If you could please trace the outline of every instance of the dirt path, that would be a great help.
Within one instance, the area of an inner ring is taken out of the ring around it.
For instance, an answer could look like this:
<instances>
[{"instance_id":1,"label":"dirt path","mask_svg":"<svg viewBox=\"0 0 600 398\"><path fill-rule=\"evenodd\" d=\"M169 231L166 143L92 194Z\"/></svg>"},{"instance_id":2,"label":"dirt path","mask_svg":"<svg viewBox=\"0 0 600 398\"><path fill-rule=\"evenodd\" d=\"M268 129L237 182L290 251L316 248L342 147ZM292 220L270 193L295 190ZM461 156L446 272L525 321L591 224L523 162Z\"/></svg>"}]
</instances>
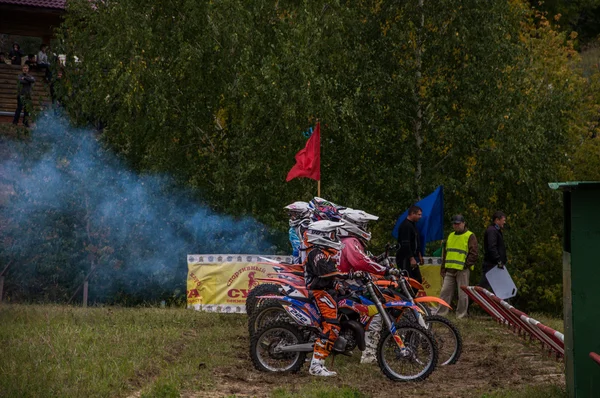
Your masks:
<instances>
[{"instance_id":1,"label":"dirt path","mask_svg":"<svg viewBox=\"0 0 600 398\"><path fill-rule=\"evenodd\" d=\"M376 365L360 365L358 357L341 359L340 367L336 369L340 375L332 380L316 380L308 375L307 365L296 375L277 375L262 373L255 370L249 359L247 346L243 340L235 343L239 348L236 367L219 369L212 372L217 386L213 391L191 392L181 396L193 398L208 398L229 396L244 397L267 397L278 387L287 391L300 393L305 385L321 385L325 388L336 387L351 387L370 397L390 397L390 391L401 391L402 397L479 397L484 394L506 389L518 389L527 386L554 384L564 386L564 365L549 357L541 348L539 343L528 343L503 326L498 325L486 317L482 317L467 327L461 327L464 343L463 353L457 364L438 368L426 381L419 383L393 383L383 376Z\"/></svg>"}]
</instances>

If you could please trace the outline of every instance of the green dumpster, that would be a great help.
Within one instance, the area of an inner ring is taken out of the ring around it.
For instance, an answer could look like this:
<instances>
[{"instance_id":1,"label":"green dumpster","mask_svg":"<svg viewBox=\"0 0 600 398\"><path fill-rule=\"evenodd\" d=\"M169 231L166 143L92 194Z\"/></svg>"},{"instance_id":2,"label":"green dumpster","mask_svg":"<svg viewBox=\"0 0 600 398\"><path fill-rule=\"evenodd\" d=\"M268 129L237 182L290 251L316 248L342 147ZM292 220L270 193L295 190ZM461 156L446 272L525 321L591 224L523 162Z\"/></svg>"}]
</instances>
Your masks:
<instances>
[{"instance_id":1,"label":"green dumpster","mask_svg":"<svg viewBox=\"0 0 600 398\"><path fill-rule=\"evenodd\" d=\"M559 189L563 192L564 220L563 286L566 383L569 397L600 397L600 368L589 356L590 352L600 352L600 259L597 253L600 246L600 182L561 182L548 184L553 189Z\"/></svg>"}]
</instances>

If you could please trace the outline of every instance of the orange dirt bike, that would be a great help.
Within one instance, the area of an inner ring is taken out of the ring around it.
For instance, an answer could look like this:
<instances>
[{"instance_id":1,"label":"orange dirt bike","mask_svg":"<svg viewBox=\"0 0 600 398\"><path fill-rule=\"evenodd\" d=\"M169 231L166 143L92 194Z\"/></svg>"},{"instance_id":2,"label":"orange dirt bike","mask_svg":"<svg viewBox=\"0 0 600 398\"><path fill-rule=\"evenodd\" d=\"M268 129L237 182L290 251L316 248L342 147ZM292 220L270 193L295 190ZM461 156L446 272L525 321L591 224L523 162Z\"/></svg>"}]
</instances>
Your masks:
<instances>
[{"instance_id":1,"label":"orange dirt bike","mask_svg":"<svg viewBox=\"0 0 600 398\"><path fill-rule=\"evenodd\" d=\"M246 313L250 318L262 300L258 298L259 296L285 294L287 292L281 289L290 286L301 290L304 286L304 268L302 264L291 264L278 262L264 258L266 264L273 266L275 273L269 274L267 278L258 278L261 284L253 288L248 294L245 305ZM377 261L389 265L388 257L389 245L387 245L385 253L377 257ZM410 284L424 295L424 291L422 285L415 280L409 278ZM430 316L430 308L419 300L417 305Z\"/></svg>"},{"instance_id":2,"label":"orange dirt bike","mask_svg":"<svg viewBox=\"0 0 600 398\"><path fill-rule=\"evenodd\" d=\"M405 319L411 322L415 322L429 330L433 335L437 342L439 357L439 366L455 364L458 360L462 352L462 337L457 327L448 319L444 317L436 315L427 315L422 309L424 303L428 309L428 304L433 303L450 307L445 301L439 298L431 296L424 296L413 298L411 287L416 287L417 281L412 282L403 277L396 278L391 275L390 280L377 280L375 282L387 296L387 300L396 300L400 299L409 302L422 311L406 310L401 312L397 311L393 311L389 314L397 321L401 319Z\"/></svg>"},{"instance_id":3,"label":"orange dirt bike","mask_svg":"<svg viewBox=\"0 0 600 398\"><path fill-rule=\"evenodd\" d=\"M431 303L450 307L446 302L436 297L424 296L413 298L412 294L415 289L424 294L423 286L416 280L406 277L397 279L391 275L388 279L375 279L373 282L385 291L389 301L410 301L422 310L423 314L415 310L391 313L396 322L405 319L411 322L415 322L431 331L438 345L439 359L439 364L443 366L456 363L462 354L462 337L459 330L451 321L444 317L435 315L431 315L427 312ZM272 299L257 300L257 307L248 318L248 328L251 337L260 327L273 320L292 321L282 307L279 300ZM294 297L308 298L308 293L305 287L303 276L296 272L290 271L290 268L283 268L280 272L264 279L272 285L275 295L288 295ZM389 247L386 247L386 253L378 257L381 262L386 261Z\"/></svg>"},{"instance_id":4,"label":"orange dirt bike","mask_svg":"<svg viewBox=\"0 0 600 398\"><path fill-rule=\"evenodd\" d=\"M448 319L444 317L431 314L431 305L445 306L451 308L448 303L437 297L431 296L427 296L423 287L419 282L409 277L406 271L401 270L400 272L403 277L397 277L391 276L386 279L380 278L374 282L384 290L384 291L392 296L398 296L404 300L411 301L422 310L422 313L415 311L405 311L400 314L392 314L397 321L402 317L417 323L431 331L435 338L438 346L439 356L439 362L440 366L455 364L461 356L462 350L462 337L457 327ZM377 261L390 267L389 252L397 249L388 244L384 253L377 257Z\"/></svg>"},{"instance_id":5,"label":"orange dirt bike","mask_svg":"<svg viewBox=\"0 0 600 398\"><path fill-rule=\"evenodd\" d=\"M404 311L407 307L420 312L417 307L406 301L387 301L380 288L374 284L369 273L360 276L363 286L337 298L338 302L338 318L341 328L338 339L334 345L332 353L349 355L354 348L365 349L365 331L377 313L381 314L384 325L376 352L377 361L380 368L387 377L395 381L418 381L426 379L435 369L438 359L436 342L430 332L416 323L403 321L396 324L387 312L393 310ZM259 370L270 372L298 372L305 362L306 355L314 350L314 341L320 333L321 323L319 310L310 297L305 298L285 296L263 296L262 298L278 301L289 318L285 320L275 319L260 328L251 338L250 353L254 366ZM344 275L338 272L326 276Z\"/></svg>"}]
</instances>

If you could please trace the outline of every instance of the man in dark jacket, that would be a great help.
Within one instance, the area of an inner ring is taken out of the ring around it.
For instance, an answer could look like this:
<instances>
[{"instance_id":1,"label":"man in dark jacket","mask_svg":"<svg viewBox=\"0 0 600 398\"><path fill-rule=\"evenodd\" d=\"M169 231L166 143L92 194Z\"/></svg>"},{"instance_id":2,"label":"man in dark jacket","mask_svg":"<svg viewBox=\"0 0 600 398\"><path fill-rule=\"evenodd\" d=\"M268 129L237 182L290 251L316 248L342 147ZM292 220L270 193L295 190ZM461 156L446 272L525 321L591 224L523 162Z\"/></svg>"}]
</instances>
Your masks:
<instances>
[{"instance_id":1,"label":"man in dark jacket","mask_svg":"<svg viewBox=\"0 0 600 398\"><path fill-rule=\"evenodd\" d=\"M9 53L9 57L12 65L21 65L23 55L25 54L20 50L20 46L18 43L14 43L12 49Z\"/></svg>"},{"instance_id":2,"label":"man in dark jacket","mask_svg":"<svg viewBox=\"0 0 600 398\"><path fill-rule=\"evenodd\" d=\"M403 269L408 271L410 277L422 283L422 278L419 266L422 261L422 257L420 249L420 237L416 225L422 216L422 209L417 206L411 206L408 211L408 216L402 223L399 228L398 237L399 249L396 255L396 263L399 269Z\"/></svg>"},{"instance_id":3,"label":"man in dark jacket","mask_svg":"<svg viewBox=\"0 0 600 398\"><path fill-rule=\"evenodd\" d=\"M18 78L17 99L17 108L13 120L13 124L17 125L20 117L22 109L24 114L23 118L23 122L24 126L28 127L30 125L28 123L29 109L31 105L31 98L32 86L35 82L35 78L29 74L29 66L25 64L22 68L23 73L19 74Z\"/></svg>"},{"instance_id":4,"label":"man in dark jacket","mask_svg":"<svg viewBox=\"0 0 600 398\"><path fill-rule=\"evenodd\" d=\"M482 268L482 276L479 285L480 286L491 291L491 287L486 277L486 273L496 266L503 268L507 262L506 248L505 247L502 230L503 230L506 222L506 217L504 213L498 210L492 217L492 224L486 229L484 237L484 258Z\"/></svg>"}]
</instances>

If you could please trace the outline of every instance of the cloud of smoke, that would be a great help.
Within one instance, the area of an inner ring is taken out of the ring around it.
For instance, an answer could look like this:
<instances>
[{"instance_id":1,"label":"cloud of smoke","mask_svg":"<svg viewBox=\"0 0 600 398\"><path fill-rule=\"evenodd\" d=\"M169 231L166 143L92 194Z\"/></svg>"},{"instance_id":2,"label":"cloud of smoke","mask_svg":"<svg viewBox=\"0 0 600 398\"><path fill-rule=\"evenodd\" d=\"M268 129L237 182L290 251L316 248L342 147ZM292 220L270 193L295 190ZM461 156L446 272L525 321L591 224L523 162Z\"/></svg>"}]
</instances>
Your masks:
<instances>
[{"instance_id":1,"label":"cloud of smoke","mask_svg":"<svg viewBox=\"0 0 600 398\"><path fill-rule=\"evenodd\" d=\"M29 141L0 141L8 158L0 162L5 187L9 185L14 192L0 209L2 242L1 264L11 263L5 291L14 298L32 300L67 300L91 269L95 268L90 284L90 298L95 301L133 303L181 294L185 291L186 253L272 253L276 250L269 242L272 236L267 228L251 218L238 219L216 213L207 206L196 201L192 193L176 185L168 176L140 175L130 171L120 159L104 147L92 131L74 128L63 118L49 113L39 119Z\"/></svg>"}]
</instances>

